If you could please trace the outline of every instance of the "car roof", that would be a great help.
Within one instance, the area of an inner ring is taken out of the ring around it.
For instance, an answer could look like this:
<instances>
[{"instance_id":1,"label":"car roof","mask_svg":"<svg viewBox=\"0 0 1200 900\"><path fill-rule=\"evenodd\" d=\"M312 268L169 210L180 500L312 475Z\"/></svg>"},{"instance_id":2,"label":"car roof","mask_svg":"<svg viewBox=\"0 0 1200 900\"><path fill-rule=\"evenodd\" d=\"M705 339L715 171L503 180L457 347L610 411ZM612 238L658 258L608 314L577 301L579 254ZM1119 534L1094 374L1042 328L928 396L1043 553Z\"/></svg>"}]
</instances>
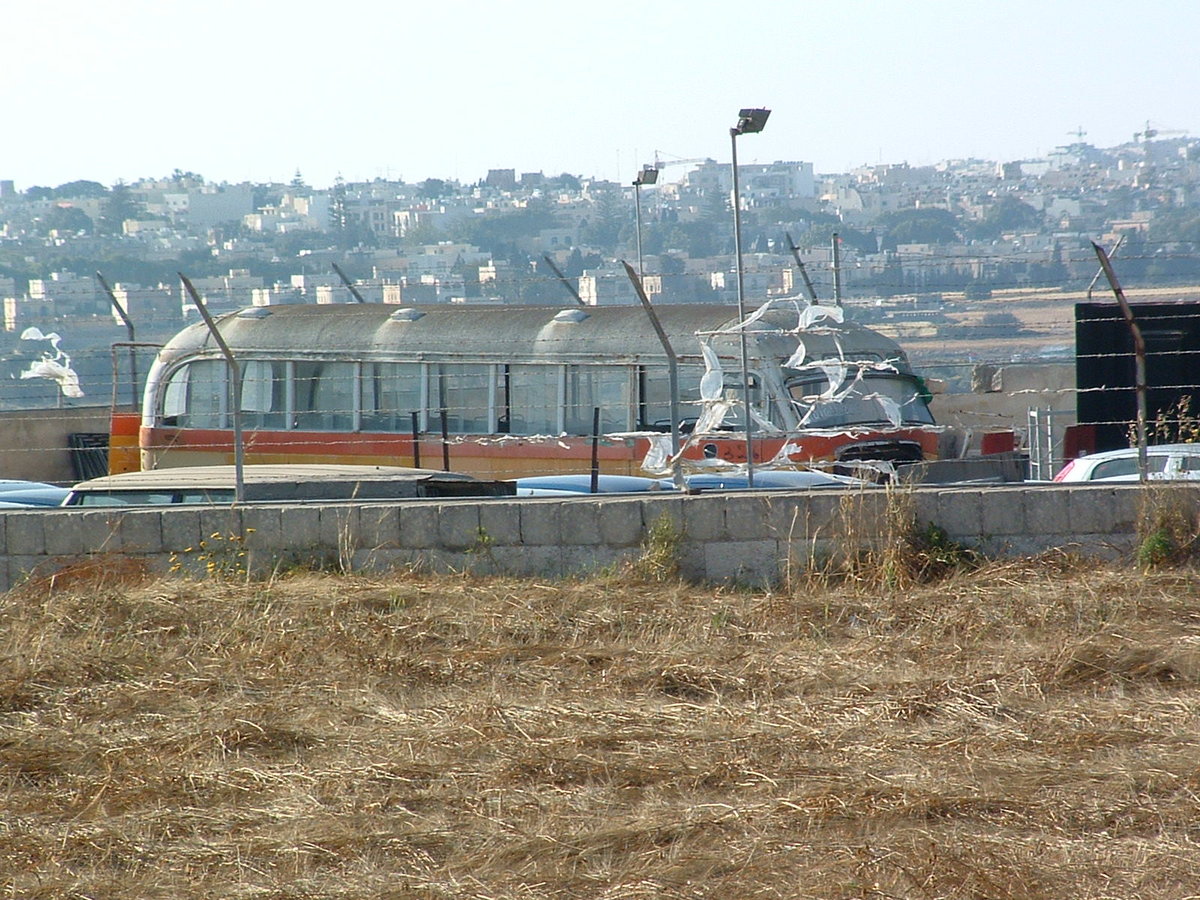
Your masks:
<instances>
[{"instance_id":1,"label":"car roof","mask_svg":"<svg viewBox=\"0 0 1200 900\"><path fill-rule=\"evenodd\" d=\"M459 473L405 467L323 464L252 464L243 467L243 480L246 485L354 481L386 481L409 482L435 480L454 481L475 481L471 476ZM231 489L235 486L236 467L232 465L173 467L103 476L78 483L73 490L84 490Z\"/></svg>"},{"instance_id":2,"label":"car roof","mask_svg":"<svg viewBox=\"0 0 1200 900\"><path fill-rule=\"evenodd\" d=\"M1145 448L1148 454L1161 455L1176 452L1189 452L1200 455L1200 443L1177 443L1173 444L1165 444L1149 445ZM1127 456L1136 456L1139 452L1137 447L1131 447L1094 453L1078 458L1085 461L1101 461L1107 459L1121 458Z\"/></svg>"}]
</instances>

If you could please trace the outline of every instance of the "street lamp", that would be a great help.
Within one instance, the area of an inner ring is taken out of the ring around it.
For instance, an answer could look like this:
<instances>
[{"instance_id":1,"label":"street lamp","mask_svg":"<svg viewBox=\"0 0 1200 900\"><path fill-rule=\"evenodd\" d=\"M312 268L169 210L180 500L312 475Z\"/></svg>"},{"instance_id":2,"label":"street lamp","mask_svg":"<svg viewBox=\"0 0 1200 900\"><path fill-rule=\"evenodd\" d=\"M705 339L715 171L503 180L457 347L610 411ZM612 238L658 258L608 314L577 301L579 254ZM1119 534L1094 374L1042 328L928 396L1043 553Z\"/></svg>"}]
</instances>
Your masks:
<instances>
[{"instance_id":1,"label":"street lamp","mask_svg":"<svg viewBox=\"0 0 1200 900\"><path fill-rule=\"evenodd\" d=\"M639 279L644 277L642 246L641 209L640 204L640 186L645 185L655 185L658 175L658 169L651 165L644 165L642 170L632 183L635 188L636 233Z\"/></svg>"},{"instance_id":2,"label":"street lamp","mask_svg":"<svg viewBox=\"0 0 1200 900\"><path fill-rule=\"evenodd\" d=\"M747 486L753 488L753 458L752 427L750 411L750 392L747 356L747 339L745 327L746 318L741 240L740 207L737 150L737 136L744 134L752 134L762 132L771 110L762 108L740 109L738 122L730 131L732 151L732 203L733 207L736 266L736 277L740 340L741 373L743 388L743 410L745 429Z\"/></svg>"}]
</instances>

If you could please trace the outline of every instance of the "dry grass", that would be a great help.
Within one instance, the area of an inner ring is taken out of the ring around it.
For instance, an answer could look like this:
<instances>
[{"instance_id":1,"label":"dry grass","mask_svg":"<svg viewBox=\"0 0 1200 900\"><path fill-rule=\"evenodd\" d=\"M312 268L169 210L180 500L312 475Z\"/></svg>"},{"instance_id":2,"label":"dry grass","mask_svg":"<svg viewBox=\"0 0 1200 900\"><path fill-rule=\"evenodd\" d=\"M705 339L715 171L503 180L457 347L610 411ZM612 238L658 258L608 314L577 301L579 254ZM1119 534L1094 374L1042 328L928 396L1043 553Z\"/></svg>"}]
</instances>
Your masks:
<instances>
[{"instance_id":1,"label":"dry grass","mask_svg":"<svg viewBox=\"0 0 1200 900\"><path fill-rule=\"evenodd\" d=\"M298 574L263 585L82 576L23 587L0 598L0 895L13 897L826 898L1182 898L1200 891L1200 576L1191 570L1137 572L1047 559L999 566L901 590L828 586L787 593L736 592L614 579L567 583L399 575L388 579Z\"/></svg>"}]
</instances>

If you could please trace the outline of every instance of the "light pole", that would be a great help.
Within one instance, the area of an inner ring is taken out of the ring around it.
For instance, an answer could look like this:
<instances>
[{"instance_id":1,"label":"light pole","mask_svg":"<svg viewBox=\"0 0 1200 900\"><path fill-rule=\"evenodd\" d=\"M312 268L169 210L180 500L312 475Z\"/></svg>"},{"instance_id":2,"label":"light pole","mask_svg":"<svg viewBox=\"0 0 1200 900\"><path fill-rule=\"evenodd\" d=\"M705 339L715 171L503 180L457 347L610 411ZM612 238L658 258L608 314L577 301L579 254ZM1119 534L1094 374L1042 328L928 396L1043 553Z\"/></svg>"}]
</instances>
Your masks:
<instances>
[{"instance_id":1,"label":"light pole","mask_svg":"<svg viewBox=\"0 0 1200 900\"><path fill-rule=\"evenodd\" d=\"M753 488L753 450L747 353L746 318L741 240L739 186L737 152L737 136L744 134L752 134L762 132L771 110L763 108L740 109L738 122L730 131L732 151L732 201L734 217L737 298L739 319L741 376L743 385L743 412L745 423L746 460L747 486Z\"/></svg>"},{"instance_id":2,"label":"light pole","mask_svg":"<svg viewBox=\"0 0 1200 900\"><path fill-rule=\"evenodd\" d=\"M638 275L640 279L644 277L642 246L642 237L640 195L640 186L645 185L655 185L658 175L658 169L650 165L644 165L642 170L632 183L635 188L636 233L638 264Z\"/></svg>"}]
</instances>

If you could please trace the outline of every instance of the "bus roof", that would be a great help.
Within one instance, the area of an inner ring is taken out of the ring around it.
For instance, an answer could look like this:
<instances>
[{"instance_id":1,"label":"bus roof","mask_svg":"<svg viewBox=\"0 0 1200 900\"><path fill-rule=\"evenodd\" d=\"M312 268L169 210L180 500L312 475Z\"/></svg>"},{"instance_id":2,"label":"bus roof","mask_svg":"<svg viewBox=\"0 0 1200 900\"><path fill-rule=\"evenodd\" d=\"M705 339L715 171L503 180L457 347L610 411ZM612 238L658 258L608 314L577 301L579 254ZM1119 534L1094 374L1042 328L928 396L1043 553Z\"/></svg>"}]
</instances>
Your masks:
<instances>
[{"instance_id":1,"label":"bus roof","mask_svg":"<svg viewBox=\"0 0 1200 900\"><path fill-rule=\"evenodd\" d=\"M438 305L404 307L380 304L305 304L249 308L222 316L218 323L223 338L234 352L301 358L396 358L492 362L663 362L666 356L644 309L630 306L557 308L552 306ZM720 356L735 357L738 351L736 308L714 304L664 304L654 309L679 357L699 357L698 335L719 333L711 343ZM809 359L831 356L853 359L906 359L897 342L856 323L826 320L801 332ZM806 304L778 301L748 326L750 356L790 357L796 348L799 318ZM160 361L169 365L174 359L218 350L203 323L186 327L160 352Z\"/></svg>"}]
</instances>

